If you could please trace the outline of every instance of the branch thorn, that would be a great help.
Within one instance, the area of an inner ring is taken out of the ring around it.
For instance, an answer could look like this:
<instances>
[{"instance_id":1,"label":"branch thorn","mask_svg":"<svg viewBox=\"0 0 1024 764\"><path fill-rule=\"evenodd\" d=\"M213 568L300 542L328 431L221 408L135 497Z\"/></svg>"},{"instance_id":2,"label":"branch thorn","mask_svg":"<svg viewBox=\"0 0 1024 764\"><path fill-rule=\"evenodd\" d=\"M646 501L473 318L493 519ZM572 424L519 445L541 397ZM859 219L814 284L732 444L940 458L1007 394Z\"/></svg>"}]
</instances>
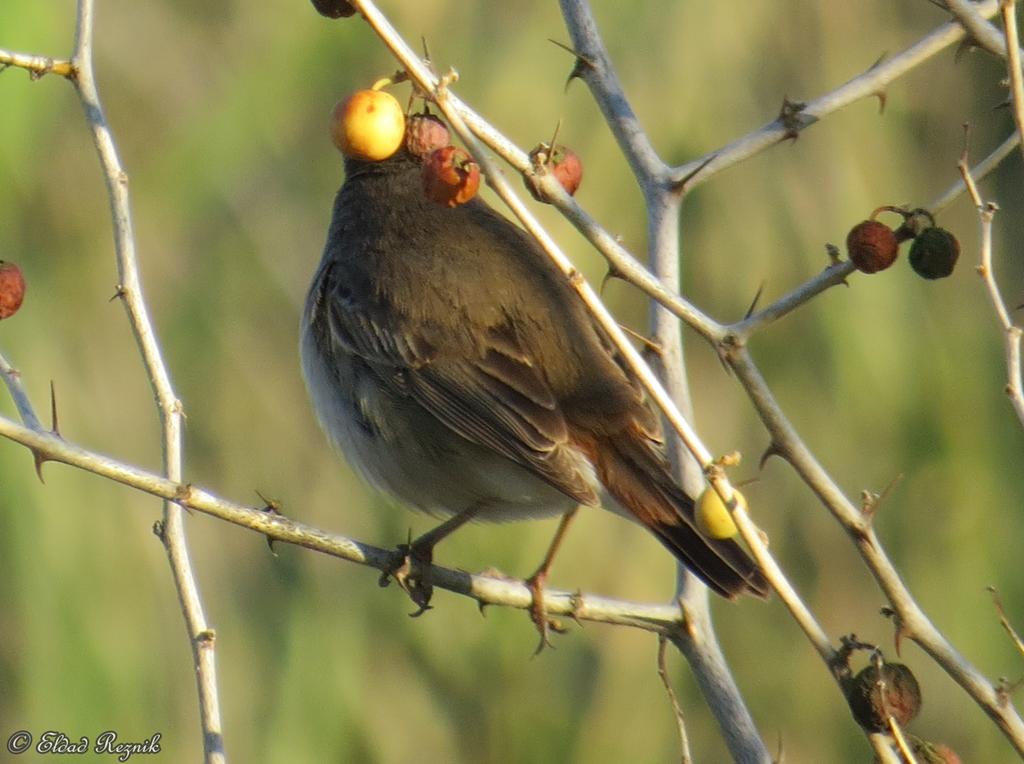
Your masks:
<instances>
[{"instance_id":1,"label":"branch thorn","mask_svg":"<svg viewBox=\"0 0 1024 764\"><path fill-rule=\"evenodd\" d=\"M776 442L772 441L764 451L759 461L759 469L763 470L769 458L774 457L785 458L784 454Z\"/></svg>"},{"instance_id":2,"label":"branch thorn","mask_svg":"<svg viewBox=\"0 0 1024 764\"><path fill-rule=\"evenodd\" d=\"M749 319L754 312L762 296L766 284L766 280L762 280L754 296L752 301L747 310L744 317L744 320Z\"/></svg>"},{"instance_id":3,"label":"branch thorn","mask_svg":"<svg viewBox=\"0 0 1024 764\"><path fill-rule=\"evenodd\" d=\"M55 386L53 380L50 381L51 405L51 430L52 434L58 437L62 437L59 428L55 390Z\"/></svg>"},{"instance_id":4,"label":"branch thorn","mask_svg":"<svg viewBox=\"0 0 1024 764\"><path fill-rule=\"evenodd\" d=\"M791 101L788 96L784 96L783 102L777 119L785 130L784 140L796 140L803 129L818 121L817 117L804 113L807 103L798 101Z\"/></svg>"},{"instance_id":5,"label":"branch thorn","mask_svg":"<svg viewBox=\"0 0 1024 764\"><path fill-rule=\"evenodd\" d=\"M282 516L280 509L280 503L276 500L267 498L258 490L254 491L264 504L260 511L276 516ZM266 535L267 544L270 551L275 557L278 556L274 547L275 539L269 535Z\"/></svg>"},{"instance_id":6,"label":"branch thorn","mask_svg":"<svg viewBox=\"0 0 1024 764\"><path fill-rule=\"evenodd\" d=\"M594 61L588 57L580 53L570 46L554 39L548 38L551 43L573 55L575 59L574 65L565 83L564 89L567 90L572 81L577 78L582 78L586 72L596 70L596 65Z\"/></svg>"}]
</instances>

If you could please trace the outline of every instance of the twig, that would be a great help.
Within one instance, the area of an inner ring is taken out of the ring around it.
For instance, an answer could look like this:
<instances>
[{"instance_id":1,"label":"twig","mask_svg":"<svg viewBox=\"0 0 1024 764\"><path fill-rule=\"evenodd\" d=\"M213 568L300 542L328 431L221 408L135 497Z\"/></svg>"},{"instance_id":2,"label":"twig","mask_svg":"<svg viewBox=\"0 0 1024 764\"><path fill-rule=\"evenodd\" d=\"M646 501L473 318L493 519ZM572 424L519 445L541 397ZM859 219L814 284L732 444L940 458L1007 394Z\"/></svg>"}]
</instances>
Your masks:
<instances>
[{"instance_id":1,"label":"twig","mask_svg":"<svg viewBox=\"0 0 1024 764\"><path fill-rule=\"evenodd\" d=\"M726 329L657 279L610 233L596 222L551 176L535 178L547 197L608 261L615 273L667 308L710 342L719 343ZM913 46L870 69L844 85L808 104L804 111L819 119L861 98L871 96L882 87L964 37L964 31L958 23L947 23ZM788 129L778 120L706 155L671 170L661 181L670 187L697 173L688 188L698 181L703 182L718 172L777 143ZM372 2L356 3L374 30L424 92L433 93L439 79L406 43ZM528 155L450 91L449 105L481 141L519 172L530 173L533 169ZM977 6L978 13L990 17L998 11L997 0L985 0Z\"/></svg>"},{"instance_id":2,"label":"twig","mask_svg":"<svg viewBox=\"0 0 1024 764\"><path fill-rule=\"evenodd\" d=\"M934 625L914 599L878 539L870 522L845 496L804 443L782 411L745 347L735 347L724 357L746 390L758 414L772 438L773 448L789 462L847 532L896 613L903 635L917 642L936 662L995 722L1020 755L1024 755L1024 723L1016 709L1002 700L996 687L958 652ZM742 528L740 516L736 522Z\"/></svg>"},{"instance_id":3,"label":"twig","mask_svg":"<svg viewBox=\"0 0 1024 764\"><path fill-rule=\"evenodd\" d=\"M128 177L120 161L115 143L100 101L93 70L92 44L93 38L94 0L79 0L74 53L71 60L76 75L73 79L92 135L107 187L112 219L117 267L119 278L118 291L126 310L147 375L155 395L161 421L164 471L170 481L180 483L182 476L182 407L172 388L143 296L138 270L128 188ZM192 650L197 684L205 761L209 764L222 764L226 761L217 688L213 633L206 620L198 587L189 558L181 508L172 499L165 501L161 538L166 550Z\"/></svg>"},{"instance_id":4,"label":"twig","mask_svg":"<svg viewBox=\"0 0 1024 764\"><path fill-rule=\"evenodd\" d=\"M1020 143L1020 132L1014 132L984 159L971 170L971 175L976 183L985 177L1001 164ZM967 188L962 177L955 182L941 195L925 207L936 215L958 198Z\"/></svg>"},{"instance_id":5,"label":"twig","mask_svg":"<svg viewBox=\"0 0 1024 764\"><path fill-rule=\"evenodd\" d=\"M680 289L679 225L682 196L666 184L667 165L657 156L647 134L628 101L587 3L576 0L561 0L562 12L577 54L586 64L577 66L609 124L645 197L648 237L648 267L658 282L673 293ZM686 628L678 631L672 640L686 659L705 700L717 720L723 738L735 761L768 762L771 758L720 647L711 615L708 591L686 567L677 564L677 596L686 618ZM651 364L672 399L688 419L694 418L683 350L682 323L655 300L651 300L650 332L661 351ZM698 495L705 485L703 470L692 455L679 448L677 439L669 439L669 451L679 479L690 495ZM684 762L690 759L681 713L664 670L664 640L659 649L659 668L679 724Z\"/></svg>"},{"instance_id":6,"label":"twig","mask_svg":"<svg viewBox=\"0 0 1024 764\"><path fill-rule=\"evenodd\" d=\"M829 114L866 97L875 95L891 82L963 38L965 33L960 23L951 22L941 26L907 49L878 63L840 87L804 105L800 112L805 121L817 121ZM691 189L706 181L719 172L759 152L792 136L794 130L787 120L781 116L761 128L727 145L672 169L671 176L677 183L688 177L687 188ZM973 12L983 19L995 15L998 10L998 0L986 0L976 4L969 3Z\"/></svg>"},{"instance_id":7,"label":"twig","mask_svg":"<svg viewBox=\"0 0 1024 764\"><path fill-rule=\"evenodd\" d=\"M886 719L890 734L895 742L896 746L900 753L905 764L918 764L918 761L912 750L900 725L890 712L888 713ZM879 692L884 704L886 695L886 690L884 681L880 681L881 686Z\"/></svg>"},{"instance_id":8,"label":"twig","mask_svg":"<svg viewBox=\"0 0 1024 764\"><path fill-rule=\"evenodd\" d=\"M992 224L998 206L991 202L984 202L973 179L967 160L966 148L961 158L958 167L978 212L981 230L980 261L977 271L984 284L1003 335L1008 380L1005 390L1022 425L1024 425L1024 386L1021 353L1021 328L1013 323L996 281L992 264Z\"/></svg>"},{"instance_id":9,"label":"twig","mask_svg":"<svg viewBox=\"0 0 1024 764\"><path fill-rule=\"evenodd\" d=\"M71 60L51 58L37 55L21 53L0 48L0 74L6 67L15 67L27 70L32 78L37 79L49 74L55 74L66 78L73 79L78 75L75 66Z\"/></svg>"},{"instance_id":10,"label":"twig","mask_svg":"<svg viewBox=\"0 0 1024 764\"><path fill-rule=\"evenodd\" d=\"M1003 19L1007 53L1007 65L1011 96L1011 107L1018 134L1024 135L1024 81L1022 81L1021 62L1015 0L1001 0L1000 5L1001 14Z\"/></svg>"},{"instance_id":11,"label":"twig","mask_svg":"<svg viewBox=\"0 0 1024 764\"><path fill-rule=\"evenodd\" d=\"M1001 624L1011 639L1018 652L1024 655L1024 642L1009 620L997 590L993 587L988 587L988 591L991 593L996 610Z\"/></svg>"},{"instance_id":12,"label":"twig","mask_svg":"<svg viewBox=\"0 0 1024 764\"><path fill-rule=\"evenodd\" d=\"M561 0L560 5L576 55L587 63L577 68L579 75L589 86L595 99L632 170L633 174L642 185L665 187L669 168L658 155L633 110L619 81L588 4L582 0Z\"/></svg>"},{"instance_id":13,"label":"twig","mask_svg":"<svg viewBox=\"0 0 1024 764\"><path fill-rule=\"evenodd\" d=\"M946 0L946 4L949 10L970 35L972 41L989 52L999 57L1006 57L1007 51L1004 36L996 27L986 20L997 12L996 3L992 3L984 6L975 3L970 0Z\"/></svg>"},{"instance_id":14,"label":"twig","mask_svg":"<svg viewBox=\"0 0 1024 764\"><path fill-rule=\"evenodd\" d=\"M849 260L829 265L826 269L778 300L750 316L726 328L730 342L744 343L751 335L783 317L824 291L845 282L846 278L855 272L855 267Z\"/></svg>"},{"instance_id":15,"label":"twig","mask_svg":"<svg viewBox=\"0 0 1024 764\"><path fill-rule=\"evenodd\" d=\"M366 0L352 1L377 34L407 70L414 81L438 106L454 132L460 137L479 164L489 185L565 276L655 402L661 409L688 449L703 466L710 465L713 457L680 412L672 399L592 288L520 199L464 120L457 101L445 83L440 83L426 68L374 4Z\"/></svg>"},{"instance_id":16,"label":"twig","mask_svg":"<svg viewBox=\"0 0 1024 764\"><path fill-rule=\"evenodd\" d=\"M881 764L905 764L900 755L894 750L891 737L889 735L881 733L872 733L868 736L870 745L875 753L877 761Z\"/></svg>"},{"instance_id":17,"label":"twig","mask_svg":"<svg viewBox=\"0 0 1024 764\"><path fill-rule=\"evenodd\" d=\"M279 514L225 500L200 487L170 480L163 476L85 449L48 432L35 430L0 416L0 435L40 453L48 460L69 465L164 499L181 506L257 532L278 541L295 545L384 571L394 569L398 561L396 551L378 548L295 521ZM545 589L544 604L548 614L570 616L582 620L632 627L660 634L672 635L683 625L681 610L675 604L650 604L631 602L595 595ZM522 581L486 575L476 575L435 565L431 569L432 581L437 587L473 598L482 606L497 605L526 609L532 605L532 592Z\"/></svg>"},{"instance_id":18,"label":"twig","mask_svg":"<svg viewBox=\"0 0 1024 764\"><path fill-rule=\"evenodd\" d=\"M488 183L566 277L658 407L728 507L734 505L733 489L723 471L711 469L713 457L684 417L660 381L643 360L593 290L517 196L464 120L444 80L439 84L432 73L426 72L409 47L372 3L367 0L354 0L360 11L377 34L399 60L422 91L437 104L454 132L461 138L482 168ZM799 600L777 563L763 568L770 585L790 602ZM769 560L771 555L758 532L748 520L743 536L759 560ZM815 624L809 635L818 648L830 656L831 648L821 629ZM802 626L814 620L807 609L803 608L805 618L797 621Z\"/></svg>"},{"instance_id":19,"label":"twig","mask_svg":"<svg viewBox=\"0 0 1024 764\"><path fill-rule=\"evenodd\" d=\"M20 416L25 425L34 430L42 432L45 430L36 413L29 397L21 381L20 373L11 365L4 356L0 354L0 373L3 377L4 382L10 393Z\"/></svg>"},{"instance_id":20,"label":"twig","mask_svg":"<svg viewBox=\"0 0 1024 764\"><path fill-rule=\"evenodd\" d=\"M663 636L659 636L657 658L657 671L670 702L677 725L680 744L680 764L691 764L692 760L684 714L671 683L666 664L666 651L667 639Z\"/></svg>"},{"instance_id":21,"label":"twig","mask_svg":"<svg viewBox=\"0 0 1024 764\"><path fill-rule=\"evenodd\" d=\"M725 332L733 337L733 341L742 343L756 332L791 312L822 292L844 282L856 269L848 260L831 265L819 274L760 311L725 328ZM998 167L1021 142L1019 132L1015 132L970 171L975 180L984 177ZM935 214L947 207L967 190L964 180L960 178L941 195L924 207Z\"/></svg>"}]
</instances>

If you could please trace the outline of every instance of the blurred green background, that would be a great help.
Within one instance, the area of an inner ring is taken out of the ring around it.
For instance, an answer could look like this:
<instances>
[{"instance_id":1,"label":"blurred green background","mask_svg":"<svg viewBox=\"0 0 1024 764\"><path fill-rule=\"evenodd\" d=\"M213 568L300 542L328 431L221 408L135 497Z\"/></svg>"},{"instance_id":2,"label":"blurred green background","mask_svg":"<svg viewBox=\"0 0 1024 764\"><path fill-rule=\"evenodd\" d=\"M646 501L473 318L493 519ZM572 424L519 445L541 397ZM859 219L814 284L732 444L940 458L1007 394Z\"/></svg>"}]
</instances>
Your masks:
<instances>
[{"instance_id":1,"label":"blurred green background","mask_svg":"<svg viewBox=\"0 0 1024 764\"><path fill-rule=\"evenodd\" d=\"M430 524L369 492L328 448L311 415L298 369L297 326L301 302L321 249L342 161L327 137L327 115L338 98L394 70L394 62L359 19L330 23L303 0L267 3L111 0L98 4L96 55L100 89L128 171L145 288L186 413L187 479L234 500L257 503L256 489L276 498L294 518L390 547ZM271 556L262 537L194 513L187 521L196 565L217 640L227 751L236 762L655 762L679 757L673 719L655 671L656 640L648 633L591 625L558 639L557 649L530 660L536 637L524 613L491 609L481 618L472 602L439 592L435 611L415 621L398 589L379 590L376 572L283 545ZM1003 394L1005 371L1000 334L977 275L978 224L963 197L939 219L964 243L960 268L948 281L925 283L902 261L882 275L856 276L755 338L752 350L795 425L851 498L905 475L877 518L881 536L919 601L962 652L989 676L1018 677L1024 662L1001 630L984 586L998 585L1011 617L1023 628L1024 434ZM151 532L159 501L72 469L50 464L40 485L24 448L0 441L0 739L17 729L63 731L73 739L113 729L130 741L162 732L163 761L197 761L201 751L190 654L162 548ZM770 302L825 266L824 248L880 204L926 204L953 183L966 120L978 159L1012 131L999 60L950 49L889 87L886 112L868 99L831 116L802 135L718 176L689 197L682 220L687 296L720 320L740 318L761 283ZM105 191L75 94L66 81L9 70L0 75L0 258L21 264L30 285L23 311L0 326L0 348L15 364L42 411L53 379L65 438L146 468L160 465L156 412L122 309L112 297L116 280ZM826 92L945 21L928 2L794 3L748 0L744 3L593 3L626 89L660 152L674 163L702 155L772 119L785 96L801 101ZM587 164L579 201L635 252L643 252L645 227L639 193L584 86L562 88L572 60L547 39L568 40L555 2L457 3L383 3L409 41L427 38L435 63L461 71L458 93L525 148L549 137L556 122ZM700 432L714 451L744 453L736 478L760 477L746 492L777 556L833 637L852 632L892 650L892 627L878 612L884 602L848 540L784 463L755 466L768 440L740 389L699 339L688 348ZM779 603L714 603L724 645L765 738L792 762L867 762L872 756L824 668ZM553 570L552 586L661 602L673 594L673 562L655 541L615 517L592 511L577 523ZM954 746L967 762L1009 762L1015 755L981 711L911 643L902 652L922 683L926 704L910 732ZM442 564L526 575L536 566L555 527L552 522L467 528L438 550ZM998 203L996 269L1011 307L1024 302L1022 159L1016 152L981 188ZM73 0L5 0L0 6L0 47L59 56L71 51ZM725 761L728 755L681 659L671 659L698 761ZM602 263L556 213L538 212L591 278L601 279ZM622 319L641 329L647 307L632 288L614 282L604 292Z\"/></svg>"}]
</instances>

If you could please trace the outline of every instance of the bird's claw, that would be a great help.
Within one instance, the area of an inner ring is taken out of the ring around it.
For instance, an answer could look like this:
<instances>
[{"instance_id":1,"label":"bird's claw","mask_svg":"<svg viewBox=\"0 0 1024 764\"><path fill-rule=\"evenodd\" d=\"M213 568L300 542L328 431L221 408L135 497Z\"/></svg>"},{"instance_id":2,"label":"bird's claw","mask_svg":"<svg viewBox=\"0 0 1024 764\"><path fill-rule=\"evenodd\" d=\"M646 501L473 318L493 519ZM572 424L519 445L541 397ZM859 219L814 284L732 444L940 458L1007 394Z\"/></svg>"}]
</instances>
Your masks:
<instances>
[{"instance_id":1,"label":"bird's claw","mask_svg":"<svg viewBox=\"0 0 1024 764\"><path fill-rule=\"evenodd\" d=\"M566 633L568 630L559 620L548 615L544 603L544 587L547 577L546 571L539 571L525 581L532 595L532 601L529 609L530 617L539 634L539 643L533 655L539 655L546 647L555 648L550 639L551 632L561 634Z\"/></svg>"},{"instance_id":2,"label":"bird's claw","mask_svg":"<svg viewBox=\"0 0 1024 764\"><path fill-rule=\"evenodd\" d=\"M433 592L431 569L432 559L432 549L418 547L414 544L402 544L396 549L401 556L401 561L397 566L383 572L379 582L381 586L387 586L392 578L419 609L409 615L416 618L432 608L430 604Z\"/></svg>"}]
</instances>

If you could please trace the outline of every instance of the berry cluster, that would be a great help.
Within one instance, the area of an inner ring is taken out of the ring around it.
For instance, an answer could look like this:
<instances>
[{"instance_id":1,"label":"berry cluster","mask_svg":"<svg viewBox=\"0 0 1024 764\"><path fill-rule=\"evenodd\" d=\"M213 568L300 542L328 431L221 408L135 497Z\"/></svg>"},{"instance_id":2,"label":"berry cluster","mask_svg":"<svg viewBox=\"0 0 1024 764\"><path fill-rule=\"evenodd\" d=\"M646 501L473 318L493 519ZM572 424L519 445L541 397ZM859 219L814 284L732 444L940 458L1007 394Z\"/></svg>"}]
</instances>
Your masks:
<instances>
[{"instance_id":1,"label":"berry cluster","mask_svg":"<svg viewBox=\"0 0 1024 764\"><path fill-rule=\"evenodd\" d=\"M428 113L413 114L407 118L397 100L380 88L389 81L383 80L372 88L357 91L336 105L331 116L331 136L337 148L346 156L364 161L383 161L393 156L404 146L407 152L422 162L423 191L428 198L446 207L455 207L467 202L477 194L480 181L480 167L464 149L451 145L448 127L437 117ZM536 172L551 171L569 194L574 194L582 179L582 163L574 152L560 144L552 147L542 144L530 154ZM528 181L527 186L537 200L546 201L535 185Z\"/></svg>"},{"instance_id":2,"label":"berry cluster","mask_svg":"<svg viewBox=\"0 0 1024 764\"><path fill-rule=\"evenodd\" d=\"M952 273L960 253L959 241L948 231L937 226L931 213L923 209L908 210L903 208L885 206L876 209L868 220L863 221L852 228L847 237L846 244L849 257L856 267L864 273L874 273L890 267L897 257L899 244L907 240L913 240L909 256L911 266L918 275L929 280L949 277ZM903 223L895 230L876 220L877 215L884 211L893 212L903 216Z\"/></svg>"}]
</instances>

